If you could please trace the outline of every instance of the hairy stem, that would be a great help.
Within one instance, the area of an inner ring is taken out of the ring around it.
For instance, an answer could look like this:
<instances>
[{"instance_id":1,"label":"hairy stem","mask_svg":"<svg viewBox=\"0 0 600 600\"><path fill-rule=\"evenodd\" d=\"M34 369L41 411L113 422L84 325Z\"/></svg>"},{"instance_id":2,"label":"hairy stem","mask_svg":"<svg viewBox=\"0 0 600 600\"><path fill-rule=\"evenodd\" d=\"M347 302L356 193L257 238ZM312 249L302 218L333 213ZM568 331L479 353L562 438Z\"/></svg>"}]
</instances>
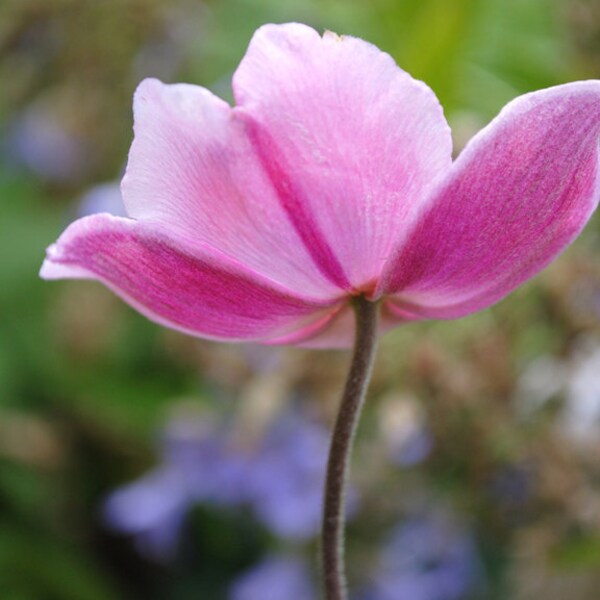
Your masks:
<instances>
[{"instance_id":1,"label":"hairy stem","mask_svg":"<svg viewBox=\"0 0 600 600\"><path fill-rule=\"evenodd\" d=\"M321 546L321 555L325 594L326 600L347 600L347 590L344 561L345 500L351 452L354 438L370 378L376 351L379 305L361 296L355 299L354 304L356 319L356 334L353 355L332 435L326 478Z\"/></svg>"}]
</instances>

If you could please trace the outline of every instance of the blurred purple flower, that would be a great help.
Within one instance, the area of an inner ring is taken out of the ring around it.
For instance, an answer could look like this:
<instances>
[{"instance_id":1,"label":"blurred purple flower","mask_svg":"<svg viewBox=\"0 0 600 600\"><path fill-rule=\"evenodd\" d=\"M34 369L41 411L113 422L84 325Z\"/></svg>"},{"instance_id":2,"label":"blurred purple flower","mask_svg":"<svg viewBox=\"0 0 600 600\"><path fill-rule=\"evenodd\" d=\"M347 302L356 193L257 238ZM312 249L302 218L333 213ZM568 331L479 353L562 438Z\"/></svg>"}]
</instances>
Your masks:
<instances>
[{"instance_id":1,"label":"blurred purple flower","mask_svg":"<svg viewBox=\"0 0 600 600\"><path fill-rule=\"evenodd\" d=\"M407 467L414 466L424 461L430 454L433 448L434 442L430 431L424 428L413 432L399 445L391 455L391 460L400 466Z\"/></svg>"},{"instance_id":2,"label":"blurred purple flower","mask_svg":"<svg viewBox=\"0 0 600 600\"><path fill-rule=\"evenodd\" d=\"M134 536L135 542L140 553L159 561L167 561L173 558L176 552L181 527L190 505L190 498L177 472L162 467L134 483L113 493L104 505L104 516L107 523L114 529Z\"/></svg>"},{"instance_id":3,"label":"blurred purple flower","mask_svg":"<svg viewBox=\"0 0 600 600\"><path fill-rule=\"evenodd\" d=\"M470 535L441 516L412 519L396 528L380 557L379 567L376 571L373 585L367 592L364 600L458 600L466 597L481 580L480 560Z\"/></svg>"},{"instance_id":4,"label":"blurred purple flower","mask_svg":"<svg viewBox=\"0 0 600 600\"><path fill-rule=\"evenodd\" d=\"M28 107L18 116L10 127L8 139L8 150L11 158L23 165L43 180L54 182L68 182L80 179L87 169L90 157L82 139L73 134L45 104L41 103Z\"/></svg>"},{"instance_id":5,"label":"blurred purple flower","mask_svg":"<svg viewBox=\"0 0 600 600\"><path fill-rule=\"evenodd\" d=\"M308 570L306 566L301 560L290 557L269 557L236 580L230 589L229 600L317 600L317 595Z\"/></svg>"},{"instance_id":6,"label":"blurred purple flower","mask_svg":"<svg viewBox=\"0 0 600 600\"><path fill-rule=\"evenodd\" d=\"M164 438L161 464L155 471L138 481L115 492L107 501L105 511L106 522L114 529L135 535L144 554L159 558L172 556L184 515L194 504L203 503L224 506L245 506L276 536L297 541L309 539L318 532L321 518L322 486L326 463L328 439L324 428L295 413L289 413L276 420L260 442L249 447L233 441L231 434L223 424L209 421L178 420L171 423ZM356 496L350 497L350 505L356 505ZM170 535L164 530L171 527ZM157 547L164 541L164 548Z\"/></svg>"},{"instance_id":7,"label":"blurred purple flower","mask_svg":"<svg viewBox=\"0 0 600 600\"><path fill-rule=\"evenodd\" d=\"M284 538L299 540L310 538L317 534L321 523L322 490L328 451L328 436L325 429L304 419L300 421L290 415L286 415L268 432L248 472L247 487L251 504L258 519L277 535Z\"/></svg>"},{"instance_id":8,"label":"blurred purple flower","mask_svg":"<svg viewBox=\"0 0 600 600\"><path fill-rule=\"evenodd\" d=\"M125 216L125 211L119 184L118 182L106 182L92 187L83 194L79 202L78 216L81 217L98 213L109 213L116 216Z\"/></svg>"},{"instance_id":9,"label":"blurred purple flower","mask_svg":"<svg viewBox=\"0 0 600 600\"><path fill-rule=\"evenodd\" d=\"M221 505L235 505L241 503L245 498L242 484L249 457L247 453L233 447L229 440L230 434L224 424L210 419L194 420L177 419L170 423L163 438L162 453L164 468L179 474L179 481L186 487L186 491L192 503L211 503Z\"/></svg>"}]
</instances>

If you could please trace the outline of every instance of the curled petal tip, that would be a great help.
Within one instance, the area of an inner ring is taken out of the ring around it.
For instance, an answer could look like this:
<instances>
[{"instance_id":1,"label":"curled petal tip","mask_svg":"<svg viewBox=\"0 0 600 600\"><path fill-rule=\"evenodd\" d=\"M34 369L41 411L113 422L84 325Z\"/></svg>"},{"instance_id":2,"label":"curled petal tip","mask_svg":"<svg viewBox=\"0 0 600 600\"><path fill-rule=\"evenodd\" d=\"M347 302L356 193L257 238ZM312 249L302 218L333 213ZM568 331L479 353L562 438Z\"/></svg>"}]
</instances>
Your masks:
<instances>
[{"instance_id":1,"label":"curled petal tip","mask_svg":"<svg viewBox=\"0 0 600 600\"><path fill-rule=\"evenodd\" d=\"M52 243L46 250L46 256L39 272L39 276L43 279L52 279L61 278L54 275L55 271L55 266L53 263L53 257L57 256L57 245Z\"/></svg>"},{"instance_id":2,"label":"curled petal tip","mask_svg":"<svg viewBox=\"0 0 600 600\"><path fill-rule=\"evenodd\" d=\"M165 85L160 79L153 77L147 77L142 80L138 85L135 90L134 97L141 96L145 93L153 91L158 89Z\"/></svg>"}]
</instances>

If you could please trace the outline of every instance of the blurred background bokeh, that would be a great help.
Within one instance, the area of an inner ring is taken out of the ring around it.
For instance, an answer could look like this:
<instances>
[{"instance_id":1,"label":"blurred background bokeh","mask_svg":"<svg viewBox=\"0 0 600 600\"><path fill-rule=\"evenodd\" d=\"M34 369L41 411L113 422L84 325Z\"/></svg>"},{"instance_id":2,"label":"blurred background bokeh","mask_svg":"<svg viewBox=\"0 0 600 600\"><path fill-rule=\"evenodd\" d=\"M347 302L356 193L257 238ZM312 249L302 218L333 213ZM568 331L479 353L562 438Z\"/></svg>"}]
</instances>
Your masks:
<instances>
[{"instance_id":1,"label":"blurred background bokeh","mask_svg":"<svg viewBox=\"0 0 600 600\"><path fill-rule=\"evenodd\" d=\"M512 97L535 89L600 75L600 1L588 0L0 0L0 599L10 600L316 600L316 541L327 434L348 360L346 353L217 344L188 338L149 323L94 282L42 283L37 275L45 249L74 217L101 210L120 211L118 184L132 135L131 95L143 76L200 84L231 100L230 78L255 28L266 22L298 21L367 39L393 55L399 64L436 90L452 126L457 150ZM492 309L460 321L413 324L390 333L383 341L355 454L350 498L348 563L354 600L597 600L600 581L600 224L596 218L576 243L543 274Z\"/></svg>"}]
</instances>

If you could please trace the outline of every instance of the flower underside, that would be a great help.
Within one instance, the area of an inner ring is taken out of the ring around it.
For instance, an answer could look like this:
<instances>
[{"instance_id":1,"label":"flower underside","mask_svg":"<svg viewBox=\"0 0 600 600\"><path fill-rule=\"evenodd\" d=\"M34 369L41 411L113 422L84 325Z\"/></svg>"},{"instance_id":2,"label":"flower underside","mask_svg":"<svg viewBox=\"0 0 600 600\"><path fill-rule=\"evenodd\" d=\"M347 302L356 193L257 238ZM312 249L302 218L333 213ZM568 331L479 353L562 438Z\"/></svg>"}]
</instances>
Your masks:
<instances>
[{"instance_id":1,"label":"flower underside","mask_svg":"<svg viewBox=\"0 0 600 600\"><path fill-rule=\"evenodd\" d=\"M476 135L453 163L450 131L433 91L401 70L388 55L360 39L319 33L301 24L267 25L258 30L233 78L234 108L201 87L183 84L167 85L152 79L141 82L134 99L135 135L122 188L128 219L101 213L75 221L49 250L40 275L46 278L87 278L101 281L145 315L161 324L206 338L329 347L350 345L355 332L350 300L359 294L381 302L381 330L412 320L457 318L492 305L545 266L578 235L597 205L599 194L600 81L575 82L522 96L509 103L489 125Z\"/></svg>"}]
</instances>

